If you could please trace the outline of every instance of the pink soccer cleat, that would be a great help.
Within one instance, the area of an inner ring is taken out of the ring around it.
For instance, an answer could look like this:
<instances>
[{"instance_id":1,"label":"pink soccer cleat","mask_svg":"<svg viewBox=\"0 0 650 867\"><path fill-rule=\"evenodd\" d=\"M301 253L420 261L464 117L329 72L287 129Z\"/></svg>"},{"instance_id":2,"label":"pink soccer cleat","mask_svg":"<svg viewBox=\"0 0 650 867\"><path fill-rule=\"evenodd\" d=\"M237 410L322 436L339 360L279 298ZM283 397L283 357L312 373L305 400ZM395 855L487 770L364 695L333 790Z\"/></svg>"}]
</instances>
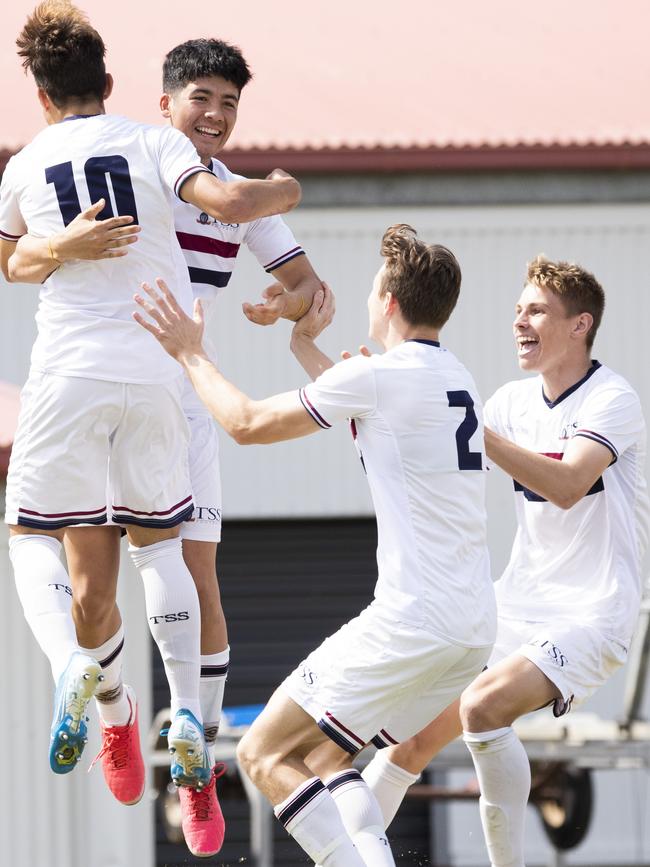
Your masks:
<instances>
[{"instance_id":1,"label":"pink soccer cleat","mask_svg":"<svg viewBox=\"0 0 650 867\"><path fill-rule=\"evenodd\" d=\"M178 789L181 807L182 827L188 849L195 857L210 857L219 852L223 844L225 833L225 823L216 792L216 780L226 772L226 766L220 762L213 770L209 783L201 789L182 786Z\"/></svg>"},{"instance_id":2,"label":"pink soccer cleat","mask_svg":"<svg viewBox=\"0 0 650 867\"><path fill-rule=\"evenodd\" d=\"M106 726L101 722L102 748L95 761L101 758L104 777L110 790L117 800L126 805L133 805L139 802L145 790L145 769L140 745L137 704L133 690L125 685L131 712L128 722L124 725Z\"/></svg>"}]
</instances>

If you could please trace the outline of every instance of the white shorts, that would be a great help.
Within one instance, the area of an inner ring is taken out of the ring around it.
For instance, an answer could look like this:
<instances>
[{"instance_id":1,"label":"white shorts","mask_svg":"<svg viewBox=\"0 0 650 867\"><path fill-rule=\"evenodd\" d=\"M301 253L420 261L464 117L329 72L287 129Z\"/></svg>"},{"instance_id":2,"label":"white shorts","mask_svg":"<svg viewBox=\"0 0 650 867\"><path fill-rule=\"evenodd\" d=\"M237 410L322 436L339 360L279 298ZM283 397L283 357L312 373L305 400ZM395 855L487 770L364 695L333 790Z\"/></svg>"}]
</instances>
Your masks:
<instances>
[{"instance_id":1,"label":"white shorts","mask_svg":"<svg viewBox=\"0 0 650 867\"><path fill-rule=\"evenodd\" d=\"M6 496L6 523L15 525L50 530L76 525L104 525L109 516L115 524L160 528L177 526L190 515L193 507L188 468L188 430L179 400L180 382L165 384L130 384L32 372L21 394L21 410L8 473Z\"/></svg>"},{"instance_id":2,"label":"white shorts","mask_svg":"<svg viewBox=\"0 0 650 867\"><path fill-rule=\"evenodd\" d=\"M326 640L301 663L281 684L287 694L315 720L324 733L343 749L353 755L370 742L380 748L403 741L419 731L459 696L462 691L485 667L491 647L471 648L453 644L429 632L399 622L372 604L359 615Z\"/></svg>"},{"instance_id":3,"label":"white shorts","mask_svg":"<svg viewBox=\"0 0 650 867\"><path fill-rule=\"evenodd\" d=\"M526 657L545 674L561 693L563 699L555 701L553 709L555 716L561 716L590 697L627 659L627 650L623 645L602 635L597 629L585 624L557 622L550 623L521 621L499 618L496 642L488 666L493 665L513 653L518 653Z\"/></svg>"},{"instance_id":4,"label":"white shorts","mask_svg":"<svg viewBox=\"0 0 650 867\"><path fill-rule=\"evenodd\" d=\"M219 465L219 445L216 425L211 416L205 415L186 416L190 433L189 456L189 466L191 485L195 504L193 514L181 525L181 537L185 539L218 543L221 538L222 505L221 484Z\"/></svg>"}]
</instances>

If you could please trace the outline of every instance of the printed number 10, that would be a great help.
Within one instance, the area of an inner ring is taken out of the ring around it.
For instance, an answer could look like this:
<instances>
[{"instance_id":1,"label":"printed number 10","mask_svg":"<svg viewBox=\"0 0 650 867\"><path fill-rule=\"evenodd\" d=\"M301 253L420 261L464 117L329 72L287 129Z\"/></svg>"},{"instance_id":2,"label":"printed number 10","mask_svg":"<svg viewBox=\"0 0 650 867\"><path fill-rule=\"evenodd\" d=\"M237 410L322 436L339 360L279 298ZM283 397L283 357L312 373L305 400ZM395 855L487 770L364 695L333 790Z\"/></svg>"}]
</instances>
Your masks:
<instances>
[{"instance_id":1,"label":"printed number 10","mask_svg":"<svg viewBox=\"0 0 650 867\"><path fill-rule=\"evenodd\" d=\"M465 407L465 417L456 431L456 439L458 458L458 466L460 470L482 470L482 453L469 451L469 442L478 427L478 420L474 408L474 403L469 393L465 390L447 391L449 407Z\"/></svg>"},{"instance_id":2,"label":"printed number 10","mask_svg":"<svg viewBox=\"0 0 650 867\"><path fill-rule=\"evenodd\" d=\"M138 220L135 198L127 160L118 154L104 157L94 157L87 160L84 169L91 204L104 197L106 204L97 219L103 220L118 215L123 216L132 216L136 224ZM45 169L46 181L54 186L62 218L65 226L74 220L81 212L81 208L71 162L66 162ZM111 184L117 214L113 212L108 181L109 176Z\"/></svg>"}]
</instances>

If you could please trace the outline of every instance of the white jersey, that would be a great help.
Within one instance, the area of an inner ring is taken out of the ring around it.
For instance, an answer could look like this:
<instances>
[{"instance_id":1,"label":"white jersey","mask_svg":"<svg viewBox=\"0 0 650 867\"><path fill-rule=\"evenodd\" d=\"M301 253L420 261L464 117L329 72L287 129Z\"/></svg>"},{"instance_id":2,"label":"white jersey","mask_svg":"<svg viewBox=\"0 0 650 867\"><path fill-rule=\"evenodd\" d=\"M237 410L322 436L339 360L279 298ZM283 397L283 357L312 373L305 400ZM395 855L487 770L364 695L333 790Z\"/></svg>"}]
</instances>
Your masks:
<instances>
[{"instance_id":1,"label":"white jersey","mask_svg":"<svg viewBox=\"0 0 650 867\"><path fill-rule=\"evenodd\" d=\"M191 292L187 269L176 238L172 207L184 181L196 172L206 171L189 139L175 129L146 126L117 116L100 115L68 119L48 127L8 162L0 190L0 237L15 241L26 232L43 238L58 232L88 206L103 196L108 203L102 216L133 215L143 230L125 258L65 263L48 278L41 289L37 318L38 336L32 352L32 368L55 374L133 383L166 382L180 375L180 368L147 332L133 321L133 296L142 281L152 283L158 276L166 280L186 309L191 309Z\"/></svg>"},{"instance_id":2,"label":"white jersey","mask_svg":"<svg viewBox=\"0 0 650 867\"><path fill-rule=\"evenodd\" d=\"M267 216L248 223L224 223L213 218L193 205L178 199L173 207L177 238L186 261L194 298L200 298L207 314L220 291L228 285L241 246L246 245L256 258L264 270L270 273L300 255L304 255L304 250L297 242L292 232L280 216ZM183 406L188 416L210 416L209 412L187 380L183 395ZM211 167L213 173L221 180L226 182L245 178L231 172L220 161L212 160ZM211 355L216 361L216 354L211 351Z\"/></svg>"},{"instance_id":3,"label":"white jersey","mask_svg":"<svg viewBox=\"0 0 650 867\"><path fill-rule=\"evenodd\" d=\"M500 615L515 619L550 622L570 621L588 624L627 646L636 623L642 587L641 560L646 547L648 528L648 502L644 472L645 448L645 426L639 398L629 384L620 376L595 361L586 376L551 403L544 395L541 376L513 382L501 387L485 406L485 424L497 433L527 449L560 460L569 442L575 436L586 437L610 449L612 462L585 497L568 510L561 509L514 481L518 527L509 563L496 587Z\"/></svg>"},{"instance_id":4,"label":"white jersey","mask_svg":"<svg viewBox=\"0 0 650 867\"><path fill-rule=\"evenodd\" d=\"M335 365L299 393L304 406L321 427L327 428L337 421L351 417L377 515L378 534L376 602L395 619L433 632L453 643L477 648L494 642L496 623L495 603L486 541L485 466L481 402L472 377L454 356L432 341L408 340L385 353L367 358L359 356Z\"/></svg>"}]
</instances>

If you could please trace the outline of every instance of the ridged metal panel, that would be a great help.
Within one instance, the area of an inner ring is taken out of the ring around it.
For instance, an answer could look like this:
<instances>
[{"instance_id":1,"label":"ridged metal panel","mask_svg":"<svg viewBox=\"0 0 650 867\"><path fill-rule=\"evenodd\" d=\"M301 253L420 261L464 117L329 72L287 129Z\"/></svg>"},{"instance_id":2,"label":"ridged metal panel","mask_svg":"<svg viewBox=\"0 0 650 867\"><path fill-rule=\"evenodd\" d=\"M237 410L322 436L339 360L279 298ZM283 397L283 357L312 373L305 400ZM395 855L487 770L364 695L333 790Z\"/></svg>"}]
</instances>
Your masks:
<instances>
[{"instance_id":1,"label":"ridged metal panel","mask_svg":"<svg viewBox=\"0 0 650 867\"><path fill-rule=\"evenodd\" d=\"M91 707L88 743L80 766L70 775L58 776L50 771L48 762L49 734L54 687L49 666L27 627L16 592L8 554L6 525L0 525L0 603L2 607L4 628L0 634L0 688L3 697L2 708L4 784L0 789L0 838L2 842L1 863L18 867L151 867L154 863L154 833L152 800L147 792L139 805L127 808L115 801L104 783L100 762L87 774L91 760L100 749L96 711ZM125 675L138 692L143 749L151 717L149 636L139 577L131 568L127 557L120 576L120 604L127 633L125 648ZM3 500L4 492L0 487L0 514L4 513Z\"/></svg>"}]
</instances>

